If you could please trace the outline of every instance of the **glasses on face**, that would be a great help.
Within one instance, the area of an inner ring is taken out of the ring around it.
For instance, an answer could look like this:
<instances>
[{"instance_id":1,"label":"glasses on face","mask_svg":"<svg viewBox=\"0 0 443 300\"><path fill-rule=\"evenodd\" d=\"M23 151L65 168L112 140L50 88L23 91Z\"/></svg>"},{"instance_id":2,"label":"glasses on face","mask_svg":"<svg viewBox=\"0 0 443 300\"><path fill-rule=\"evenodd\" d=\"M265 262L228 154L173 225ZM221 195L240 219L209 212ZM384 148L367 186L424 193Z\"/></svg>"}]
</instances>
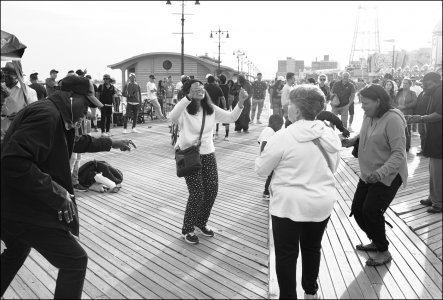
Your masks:
<instances>
[{"instance_id":1,"label":"glasses on face","mask_svg":"<svg viewBox=\"0 0 443 300\"><path fill-rule=\"evenodd\" d=\"M326 81L326 79L322 78L321 77L320 81Z\"/></svg>"},{"instance_id":2,"label":"glasses on face","mask_svg":"<svg viewBox=\"0 0 443 300\"><path fill-rule=\"evenodd\" d=\"M110 78L104 78L104 80L110 80Z\"/></svg>"}]
</instances>

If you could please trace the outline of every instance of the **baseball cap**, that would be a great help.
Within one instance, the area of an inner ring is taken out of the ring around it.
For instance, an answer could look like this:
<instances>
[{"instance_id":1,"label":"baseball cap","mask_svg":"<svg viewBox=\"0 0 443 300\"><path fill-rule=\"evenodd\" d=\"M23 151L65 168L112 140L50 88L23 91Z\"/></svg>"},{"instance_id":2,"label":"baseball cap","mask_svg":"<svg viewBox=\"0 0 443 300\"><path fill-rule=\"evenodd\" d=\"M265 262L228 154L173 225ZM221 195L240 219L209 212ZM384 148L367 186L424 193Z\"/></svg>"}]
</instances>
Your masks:
<instances>
[{"instance_id":1,"label":"baseball cap","mask_svg":"<svg viewBox=\"0 0 443 300\"><path fill-rule=\"evenodd\" d=\"M263 74L259 72L258 74L257 72L257 76L258 76Z\"/></svg>"},{"instance_id":2,"label":"baseball cap","mask_svg":"<svg viewBox=\"0 0 443 300\"><path fill-rule=\"evenodd\" d=\"M30 74L30 79L33 80L37 80L38 78L38 73L37 72L35 73Z\"/></svg>"},{"instance_id":3,"label":"baseball cap","mask_svg":"<svg viewBox=\"0 0 443 300\"><path fill-rule=\"evenodd\" d=\"M208 74L205 76L206 80L209 76L214 76L212 74Z\"/></svg>"},{"instance_id":4,"label":"baseball cap","mask_svg":"<svg viewBox=\"0 0 443 300\"><path fill-rule=\"evenodd\" d=\"M149 74L149 78L154 79L155 79L155 76L151 74L150 76Z\"/></svg>"},{"instance_id":5,"label":"baseball cap","mask_svg":"<svg viewBox=\"0 0 443 300\"><path fill-rule=\"evenodd\" d=\"M103 79L111 79L110 75L109 74L105 74L104 76L103 74Z\"/></svg>"},{"instance_id":6,"label":"baseball cap","mask_svg":"<svg viewBox=\"0 0 443 300\"><path fill-rule=\"evenodd\" d=\"M278 76L277 80L284 81L285 81L285 78L282 76Z\"/></svg>"},{"instance_id":7,"label":"baseball cap","mask_svg":"<svg viewBox=\"0 0 443 300\"><path fill-rule=\"evenodd\" d=\"M82 95L86 97L90 103L89 107L96 107L100 108L104 106L94 95L94 89L92 81L88 79L83 77L72 76L68 76L61 80L61 91L71 91L77 94Z\"/></svg>"},{"instance_id":8,"label":"baseball cap","mask_svg":"<svg viewBox=\"0 0 443 300\"><path fill-rule=\"evenodd\" d=\"M54 69L53 68L50 72L50 74L54 73L58 73L60 72Z\"/></svg>"}]
</instances>

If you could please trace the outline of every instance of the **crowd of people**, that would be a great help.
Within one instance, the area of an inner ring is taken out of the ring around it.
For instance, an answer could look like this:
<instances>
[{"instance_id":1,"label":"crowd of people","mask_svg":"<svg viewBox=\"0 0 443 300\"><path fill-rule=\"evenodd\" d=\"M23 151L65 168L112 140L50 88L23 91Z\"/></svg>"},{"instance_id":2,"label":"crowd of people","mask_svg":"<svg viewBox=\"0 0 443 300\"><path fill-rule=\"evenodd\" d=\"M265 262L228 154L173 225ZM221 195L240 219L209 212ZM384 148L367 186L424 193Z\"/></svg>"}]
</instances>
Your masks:
<instances>
[{"instance_id":1,"label":"crowd of people","mask_svg":"<svg viewBox=\"0 0 443 300\"><path fill-rule=\"evenodd\" d=\"M172 122L178 125L180 133L174 148L178 151L198 147L200 165L197 171L184 176L189 193L181 230L185 242L192 244L200 243L196 232L211 238L216 234L208 225L212 208L217 198L219 181L214 141L218 134L220 122L225 128L225 140L229 142L229 126L234 123L234 132L248 134L250 124L260 124L265 100L268 92L272 111L268 125L259 136L255 172L266 179L262 198L269 200L275 248L276 270L281 299L296 298L296 266L300 248L302 255L302 286L306 298L317 298L322 238L334 206L336 190L334 176L340 160L341 147L354 147L361 171L351 210L357 224L366 234L371 243L356 245L358 251L373 251L374 255L365 262L369 266L382 265L392 260L386 235L384 214L402 184L406 186L408 174L407 161L413 124L418 124L423 156L429 157L430 183L429 198L420 203L429 206L428 213L442 212L442 145L441 76L432 71L424 76L422 92L407 77L398 85L388 76L380 83L353 82L346 71L328 85L326 74L297 85L294 73L289 72L268 85L259 73L252 83L241 74L228 81L225 75L207 75L205 83L184 74L175 86L170 76L155 84L155 74L150 74L147 86L147 98L159 120ZM122 133L136 132L137 118L142 102L141 89L133 73L129 74L129 80L120 93L108 74L103 76L103 83L96 87L85 71L72 72L57 82L58 70L51 70L43 89L39 86L37 72L31 75L31 87L19 83L14 65L7 63L4 69L6 92L2 94L2 134L1 167L2 238L7 248L2 254L1 290L3 294L33 247L59 270L54 298L80 298L87 267L87 254L72 234L79 235L78 211L74 191L85 191L74 178L83 152L109 151L113 148L128 152L134 144L129 140L112 140L110 132L113 111L120 110L120 96L127 98ZM350 139L354 113L354 100L357 95L365 114L360 132ZM97 124L94 111L98 108L101 112L101 136L97 139L88 134ZM131 132L126 128L130 118L132 122ZM329 102L332 111L325 110Z\"/></svg>"}]
</instances>

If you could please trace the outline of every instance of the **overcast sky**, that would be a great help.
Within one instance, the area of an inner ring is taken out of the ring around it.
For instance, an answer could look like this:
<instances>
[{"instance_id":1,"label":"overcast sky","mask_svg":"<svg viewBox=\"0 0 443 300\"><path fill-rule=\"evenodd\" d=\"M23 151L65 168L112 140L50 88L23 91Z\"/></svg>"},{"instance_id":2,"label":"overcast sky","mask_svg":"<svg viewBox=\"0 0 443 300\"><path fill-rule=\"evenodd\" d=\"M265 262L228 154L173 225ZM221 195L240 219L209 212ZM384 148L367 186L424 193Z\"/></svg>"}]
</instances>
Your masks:
<instances>
[{"instance_id":1,"label":"overcast sky","mask_svg":"<svg viewBox=\"0 0 443 300\"><path fill-rule=\"evenodd\" d=\"M382 52L392 50L392 44L383 40L395 38L395 49L413 50L422 47L431 47L432 29L442 17L442 1L436 1L330 2L262 1L202 1L196 6L193 1L185 1L185 13L194 14L185 16L185 31L194 33L185 35L185 54L218 56L218 38L209 39L211 30L229 30L230 39L222 37L221 52L222 64L237 69L237 60L232 51L243 50L267 79L273 77L277 69L277 61L289 57L304 61L309 67L316 58L321 61L324 54L329 54L331 59L339 62L342 68L348 63L359 4L367 8L376 7L378 11L380 46ZM46 78L50 69L54 68L60 71L59 77L64 75L71 69L87 68L93 79L108 73L119 81L121 77L120 70L111 70L106 66L140 54L160 51L181 53L180 35L172 32L181 32L181 16L172 13L181 13L181 1L173 1L171 5L165 5L166 1L108 1L104 2L84 1L31 1L27 2L1 1L1 29L16 35L27 47L22 62L25 74L39 71L40 79Z\"/></svg>"}]
</instances>

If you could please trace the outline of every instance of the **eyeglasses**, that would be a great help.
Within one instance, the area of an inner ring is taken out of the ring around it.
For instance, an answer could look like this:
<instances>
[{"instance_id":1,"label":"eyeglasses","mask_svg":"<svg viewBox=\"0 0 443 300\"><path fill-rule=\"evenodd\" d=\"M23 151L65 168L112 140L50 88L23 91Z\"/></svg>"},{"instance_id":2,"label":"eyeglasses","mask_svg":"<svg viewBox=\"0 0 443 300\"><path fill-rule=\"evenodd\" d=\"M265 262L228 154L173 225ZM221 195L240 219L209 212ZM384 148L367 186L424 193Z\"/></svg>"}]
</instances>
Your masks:
<instances>
[{"instance_id":1,"label":"eyeglasses","mask_svg":"<svg viewBox=\"0 0 443 300\"><path fill-rule=\"evenodd\" d=\"M326 79L320 79L320 81L326 81Z\"/></svg>"},{"instance_id":2,"label":"eyeglasses","mask_svg":"<svg viewBox=\"0 0 443 300\"><path fill-rule=\"evenodd\" d=\"M110 78L105 78L102 80L110 80Z\"/></svg>"}]
</instances>

